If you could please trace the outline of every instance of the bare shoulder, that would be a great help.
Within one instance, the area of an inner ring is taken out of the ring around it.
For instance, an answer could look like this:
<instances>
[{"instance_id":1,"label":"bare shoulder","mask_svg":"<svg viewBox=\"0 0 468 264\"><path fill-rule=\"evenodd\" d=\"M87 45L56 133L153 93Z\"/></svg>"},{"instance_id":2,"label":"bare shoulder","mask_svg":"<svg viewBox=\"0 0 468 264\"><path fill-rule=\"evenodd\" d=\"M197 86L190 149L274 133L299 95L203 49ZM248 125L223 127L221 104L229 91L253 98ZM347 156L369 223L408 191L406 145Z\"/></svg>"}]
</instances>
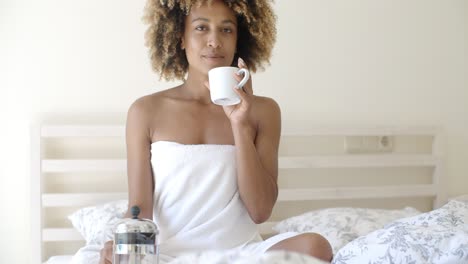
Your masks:
<instances>
[{"instance_id":1,"label":"bare shoulder","mask_svg":"<svg viewBox=\"0 0 468 264\"><path fill-rule=\"evenodd\" d=\"M258 151L264 153L262 154L271 158L277 155L274 154L278 149L281 132L281 113L280 108L278 104L274 99L266 97L260 97L256 96L252 103L251 115L252 115L254 123L256 127L256 133L255 144Z\"/></svg>"},{"instance_id":2,"label":"bare shoulder","mask_svg":"<svg viewBox=\"0 0 468 264\"><path fill-rule=\"evenodd\" d=\"M165 107L173 96L176 87L170 89L143 96L135 100L130 106L129 110L129 115L132 113L139 116L148 118L155 117L158 113L163 112L164 107Z\"/></svg>"},{"instance_id":3,"label":"bare shoulder","mask_svg":"<svg viewBox=\"0 0 468 264\"><path fill-rule=\"evenodd\" d=\"M273 99L268 97L258 96L253 97L255 98L253 102L253 112L255 117L260 120L273 121L270 119L277 119L280 117L281 113L280 107L277 102Z\"/></svg>"}]
</instances>

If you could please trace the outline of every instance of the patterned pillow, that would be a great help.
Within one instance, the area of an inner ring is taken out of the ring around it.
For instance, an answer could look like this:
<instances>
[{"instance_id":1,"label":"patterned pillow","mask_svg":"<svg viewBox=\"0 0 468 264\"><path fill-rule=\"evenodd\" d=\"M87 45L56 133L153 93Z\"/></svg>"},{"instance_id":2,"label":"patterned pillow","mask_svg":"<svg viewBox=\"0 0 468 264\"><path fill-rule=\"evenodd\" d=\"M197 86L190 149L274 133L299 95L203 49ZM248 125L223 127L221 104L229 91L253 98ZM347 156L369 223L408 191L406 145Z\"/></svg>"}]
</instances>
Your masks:
<instances>
[{"instance_id":1,"label":"patterned pillow","mask_svg":"<svg viewBox=\"0 0 468 264\"><path fill-rule=\"evenodd\" d=\"M85 239L87 245L103 245L105 242L113 239L113 227L123 217L127 210L128 206L127 200L119 200L95 206L82 208L69 215L68 218L71 222L73 226Z\"/></svg>"},{"instance_id":2,"label":"patterned pillow","mask_svg":"<svg viewBox=\"0 0 468 264\"><path fill-rule=\"evenodd\" d=\"M273 228L278 233L289 232L299 232L297 233L313 232L318 233L325 237L330 243L335 254L343 246L356 238L367 234L382 227L386 224L398 219L416 215L422 212L410 207L405 208L400 210L371 209L363 208L330 208L311 211L304 214L286 219L276 224Z\"/></svg>"},{"instance_id":3,"label":"patterned pillow","mask_svg":"<svg viewBox=\"0 0 468 264\"><path fill-rule=\"evenodd\" d=\"M358 238L340 249L333 261L334 264L374 263L379 264L402 263L423 263L446 264L468 263L468 202L457 201L453 200L444 206L436 210L409 218L399 220L387 225L382 229L377 230L365 236Z\"/></svg>"}]
</instances>

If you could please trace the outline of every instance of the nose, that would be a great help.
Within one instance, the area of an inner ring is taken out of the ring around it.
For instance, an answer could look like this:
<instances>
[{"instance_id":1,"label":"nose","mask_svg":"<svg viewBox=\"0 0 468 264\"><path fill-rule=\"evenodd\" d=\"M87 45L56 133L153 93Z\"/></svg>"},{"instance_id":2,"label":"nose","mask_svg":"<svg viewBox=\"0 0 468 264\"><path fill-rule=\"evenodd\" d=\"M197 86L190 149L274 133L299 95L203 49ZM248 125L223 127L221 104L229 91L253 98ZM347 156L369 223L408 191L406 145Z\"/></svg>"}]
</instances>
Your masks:
<instances>
[{"instance_id":1,"label":"nose","mask_svg":"<svg viewBox=\"0 0 468 264\"><path fill-rule=\"evenodd\" d=\"M208 37L207 45L212 48L217 48L221 47L221 42L219 34L216 32L212 32Z\"/></svg>"}]
</instances>

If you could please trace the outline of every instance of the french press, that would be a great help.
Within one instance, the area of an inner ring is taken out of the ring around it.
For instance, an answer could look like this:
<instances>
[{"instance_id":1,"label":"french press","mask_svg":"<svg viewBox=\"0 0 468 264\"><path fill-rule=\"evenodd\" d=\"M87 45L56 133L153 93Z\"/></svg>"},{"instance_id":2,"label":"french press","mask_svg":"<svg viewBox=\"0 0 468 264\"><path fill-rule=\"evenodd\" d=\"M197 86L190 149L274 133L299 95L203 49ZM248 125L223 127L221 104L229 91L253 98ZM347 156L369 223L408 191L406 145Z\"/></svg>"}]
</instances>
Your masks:
<instances>
[{"instance_id":1,"label":"french press","mask_svg":"<svg viewBox=\"0 0 468 264\"><path fill-rule=\"evenodd\" d=\"M138 218L141 209L137 206L133 206L131 209L132 218L123 219L117 223L114 233L113 260L113 264L159 264L159 245L158 240L159 230L156 224L152 220Z\"/></svg>"}]
</instances>

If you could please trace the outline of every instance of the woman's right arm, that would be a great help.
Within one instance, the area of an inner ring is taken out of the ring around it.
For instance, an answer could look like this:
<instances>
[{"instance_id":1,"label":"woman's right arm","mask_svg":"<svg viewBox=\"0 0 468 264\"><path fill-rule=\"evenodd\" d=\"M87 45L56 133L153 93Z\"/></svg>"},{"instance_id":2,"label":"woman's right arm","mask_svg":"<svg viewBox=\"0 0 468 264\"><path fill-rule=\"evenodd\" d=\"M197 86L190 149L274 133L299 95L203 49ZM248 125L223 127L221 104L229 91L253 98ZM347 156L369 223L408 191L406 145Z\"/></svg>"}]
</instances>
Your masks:
<instances>
[{"instance_id":1,"label":"woman's right arm","mask_svg":"<svg viewBox=\"0 0 468 264\"><path fill-rule=\"evenodd\" d=\"M134 102L131 106L128 112L126 130L127 158L127 165L129 201L129 209L136 205L140 207L141 212L139 216L141 218L153 219L153 202L154 180L151 165L151 133L148 107L145 106L145 97ZM130 218L130 209L125 216Z\"/></svg>"},{"instance_id":2,"label":"woman's right arm","mask_svg":"<svg viewBox=\"0 0 468 264\"><path fill-rule=\"evenodd\" d=\"M153 209L154 177L153 177L150 159L151 159L150 149L151 145L151 134L149 114L149 110L145 103L145 98L141 98L134 102L129 109L127 117L126 132L127 160L128 190L128 210L124 217L131 217L129 209L133 206L139 206L141 211L139 217L142 218L152 219ZM100 264L105 264L112 263L112 240L105 243L104 247L101 251Z\"/></svg>"}]
</instances>

